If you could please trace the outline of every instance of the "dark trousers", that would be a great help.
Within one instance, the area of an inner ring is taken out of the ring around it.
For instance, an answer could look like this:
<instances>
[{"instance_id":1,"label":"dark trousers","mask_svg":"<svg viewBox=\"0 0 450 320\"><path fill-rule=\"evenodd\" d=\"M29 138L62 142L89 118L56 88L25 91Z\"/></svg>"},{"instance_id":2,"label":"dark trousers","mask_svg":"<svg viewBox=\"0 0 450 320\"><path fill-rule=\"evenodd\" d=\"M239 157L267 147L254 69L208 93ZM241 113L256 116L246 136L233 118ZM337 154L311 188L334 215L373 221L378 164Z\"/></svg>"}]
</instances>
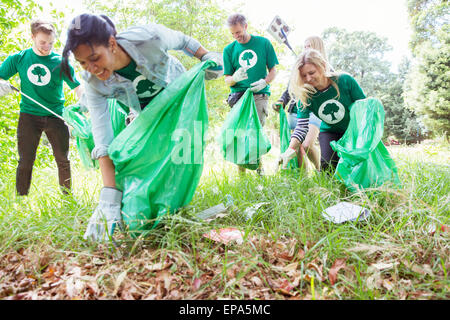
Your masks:
<instances>
[{"instance_id":1,"label":"dark trousers","mask_svg":"<svg viewBox=\"0 0 450 320\"><path fill-rule=\"evenodd\" d=\"M33 165L36 157L36 153L43 131L45 133L51 145L58 169L59 183L64 193L70 190L71 182L70 163L68 159L69 145L69 131L63 120L55 117L43 116L38 116L25 113L20 113L17 135L18 144L19 162L16 173L16 189L19 195L27 195L30 187L32 174Z\"/></svg>"},{"instance_id":2,"label":"dark trousers","mask_svg":"<svg viewBox=\"0 0 450 320\"><path fill-rule=\"evenodd\" d=\"M331 148L330 143L332 141L338 141L342 137L344 133L320 132L318 139L319 141L321 152L321 170L323 171L328 170L335 169L339 160L337 153Z\"/></svg>"}]
</instances>

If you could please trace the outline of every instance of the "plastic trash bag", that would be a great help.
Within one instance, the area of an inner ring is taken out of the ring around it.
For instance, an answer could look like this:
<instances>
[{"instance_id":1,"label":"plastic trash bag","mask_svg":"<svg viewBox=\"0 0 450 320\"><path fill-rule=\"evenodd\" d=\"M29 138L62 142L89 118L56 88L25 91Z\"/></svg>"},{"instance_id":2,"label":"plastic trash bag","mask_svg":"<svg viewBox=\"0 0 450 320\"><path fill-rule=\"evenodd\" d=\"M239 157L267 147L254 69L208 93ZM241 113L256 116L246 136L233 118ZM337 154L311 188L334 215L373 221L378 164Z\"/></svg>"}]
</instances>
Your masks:
<instances>
[{"instance_id":1,"label":"plastic trash bag","mask_svg":"<svg viewBox=\"0 0 450 320\"><path fill-rule=\"evenodd\" d=\"M92 134L90 118L89 120L80 110L80 105L71 105L64 108L63 113L63 117L66 122L72 127L72 136L74 136L76 140L76 146L83 166L87 169L91 169L98 168L98 161L91 158L91 153L95 145L94 140Z\"/></svg>"},{"instance_id":2,"label":"plastic trash bag","mask_svg":"<svg viewBox=\"0 0 450 320\"><path fill-rule=\"evenodd\" d=\"M330 142L331 147L335 150L340 158L334 175L340 181L342 181L351 192L366 188L377 187L387 182L400 185L397 168L388 151L381 140L383 135L385 114L383 106L380 100L373 98L369 98L356 101L351 106L349 126L340 140Z\"/></svg>"},{"instance_id":3,"label":"plastic trash bag","mask_svg":"<svg viewBox=\"0 0 450 320\"><path fill-rule=\"evenodd\" d=\"M222 147L223 155L226 160L251 170L256 170L259 165L261 156L269 152L271 148L271 144L260 123L252 91L249 88L234 106L229 113L220 131L217 141Z\"/></svg>"},{"instance_id":4,"label":"plastic trash bag","mask_svg":"<svg viewBox=\"0 0 450 320\"><path fill-rule=\"evenodd\" d=\"M279 115L280 121L280 154L284 153L288 148L289 146L291 135L291 131L289 123L285 112L283 108L280 108L279 112L280 116ZM287 169L296 169L298 168L298 164L297 157L293 158L295 159L292 159L288 162Z\"/></svg>"},{"instance_id":5,"label":"plastic trash bag","mask_svg":"<svg viewBox=\"0 0 450 320\"><path fill-rule=\"evenodd\" d=\"M95 169L99 168L98 161L91 158L91 154L95 144L92 133L91 122L81 111L81 105L71 105L64 108L63 115L64 120L72 127L72 136L74 136L76 140L76 146L83 166L87 169ZM125 120L129 109L119 102L114 99L108 99L108 105L111 117L111 121L114 133L115 138L126 126Z\"/></svg>"},{"instance_id":6,"label":"plastic trash bag","mask_svg":"<svg viewBox=\"0 0 450 320\"><path fill-rule=\"evenodd\" d=\"M133 237L143 235L156 226L164 215L168 213L172 214L191 201L201 176L203 168L203 156L208 126L208 120L206 96L204 83L205 69L216 64L209 60L195 66L172 82L148 104L146 108L115 138L109 147L108 152L116 167L116 184L118 189L123 190L122 209L122 217L130 232Z\"/></svg>"}]
</instances>

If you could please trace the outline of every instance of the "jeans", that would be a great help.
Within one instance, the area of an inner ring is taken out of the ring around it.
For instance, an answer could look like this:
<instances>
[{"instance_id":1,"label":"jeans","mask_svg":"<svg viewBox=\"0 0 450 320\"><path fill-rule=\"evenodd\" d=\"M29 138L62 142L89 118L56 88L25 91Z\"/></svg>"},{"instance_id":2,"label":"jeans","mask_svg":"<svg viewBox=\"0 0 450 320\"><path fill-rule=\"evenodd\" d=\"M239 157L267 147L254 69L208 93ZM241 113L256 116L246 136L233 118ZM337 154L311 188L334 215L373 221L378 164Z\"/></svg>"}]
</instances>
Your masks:
<instances>
[{"instance_id":1,"label":"jeans","mask_svg":"<svg viewBox=\"0 0 450 320\"><path fill-rule=\"evenodd\" d=\"M24 113L20 113L17 135L18 145L19 161L16 173L16 189L19 195L27 195L30 187L33 167L36 156L36 154L42 133L44 131L51 145L58 169L59 183L64 193L70 190L71 182L70 163L68 159L69 145L69 132L68 128L62 120L58 118L47 116L40 116Z\"/></svg>"},{"instance_id":2,"label":"jeans","mask_svg":"<svg viewBox=\"0 0 450 320\"><path fill-rule=\"evenodd\" d=\"M336 152L331 148L330 143L332 141L338 141L342 137L344 133L322 132L320 132L319 136L319 140L321 152L321 171L332 169L334 170L338 164L339 158Z\"/></svg>"}]
</instances>

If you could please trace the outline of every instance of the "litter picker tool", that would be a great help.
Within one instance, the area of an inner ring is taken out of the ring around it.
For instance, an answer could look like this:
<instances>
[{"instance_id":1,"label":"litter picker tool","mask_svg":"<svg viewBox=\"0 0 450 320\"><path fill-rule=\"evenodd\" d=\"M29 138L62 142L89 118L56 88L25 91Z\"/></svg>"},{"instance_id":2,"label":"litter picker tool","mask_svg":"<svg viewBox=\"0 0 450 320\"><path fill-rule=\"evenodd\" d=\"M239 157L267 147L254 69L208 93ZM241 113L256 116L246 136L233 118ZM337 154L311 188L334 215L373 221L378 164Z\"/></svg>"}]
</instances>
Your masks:
<instances>
[{"instance_id":1,"label":"litter picker tool","mask_svg":"<svg viewBox=\"0 0 450 320\"><path fill-rule=\"evenodd\" d=\"M291 30L289 26L277 15L272 21L269 26L267 30L279 43L282 43L286 45L291 51L296 57L297 55L289 43L287 36L290 32Z\"/></svg>"},{"instance_id":2,"label":"litter picker tool","mask_svg":"<svg viewBox=\"0 0 450 320\"><path fill-rule=\"evenodd\" d=\"M51 113L55 116L62 120L68 125L74 127L68 123L67 122L63 117L57 114L53 111L43 105L23 92L12 85L10 84L11 89L19 93L32 101L36 104L43 108L47 111Z\"/></svg>"}]
</instances>

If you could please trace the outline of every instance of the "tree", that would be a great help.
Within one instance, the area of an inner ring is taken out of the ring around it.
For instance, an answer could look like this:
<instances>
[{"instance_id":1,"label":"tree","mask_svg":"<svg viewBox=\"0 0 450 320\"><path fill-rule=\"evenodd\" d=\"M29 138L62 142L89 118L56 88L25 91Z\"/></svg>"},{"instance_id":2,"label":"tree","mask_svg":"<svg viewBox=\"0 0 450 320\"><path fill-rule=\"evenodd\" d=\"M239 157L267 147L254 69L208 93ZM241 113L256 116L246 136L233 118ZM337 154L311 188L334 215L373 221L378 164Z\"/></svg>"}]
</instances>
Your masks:
<instances>
[{"instance_id":1,"label":"tree","mask_svg":"<svg viewBox=\"0 0 450 320\"><path fill-rule=\"evenodd\" d=\"M349 32L344 29L333 27L325 30L322 35L328 52L330 63L335 71L343 71L353 75L367 95L375 96L379 93L387 79L387 76L390 72L390 63L383 59L385 53L393 49L387 42L387 38L381 38L372 32L359 31Z\"/></svg>"},{"instance_id":2,"label":"tree","mask_svg":"<svg viewBox=\"0 0 450 320\"><path fill-rule=\"evenodd\" d=\"M334 103L332 104L327 104L324 109L323 112L324 115L331 115L332 119L330 120L334 121L337 120L337 119L334 114L340 111L339 107L335 104Z\"/></svg>"},{"instance_id":3,"label":"tree","mask_svg":"<svg viewBox=\"0 0 450 320\"><path fill-rule=\"evenodd\" d=\"M423 126L417 117L415 112L407 107L404 100L404 92L403 88L406 77L410 69L411 62L405 57L399 66L398 74L391 74L389 81L390 86L387 86L381 98L383 102L385 111L385 128L384 137L393 136L398 140L408 143L415 143L423 140L425 133Z\"/></svg>"},{"instance_id":4,"label":"tree","mask_svg":"<svg viewBox=\"0 0 450 320\"><path fill-rule=\"evenodd\" d=\"M42 77L46 75L47 73L43 67L37 66L32 70L32 74L36 75L38 78L38 82L42 83Z\"/></svg>"},{"instance_id":5,"label":"tree","mask_svg":"<svg viewBox=\"0 0 450 320\"><path fill-rule=\"evenodd\" d=\"M406 106L403 95L403 85L407 74L410 68L410 62L405 60L399 68L398 75L390 72L390 63L384 60L384 54L392 49L387 43L387 39L378 37L375 33L362 31L348 32L343 29L329 28L324 31L323 36L328 52L330 63L336 71L345 71L354 76L367 96L376 97L382 101L385 111L385 136L392 136L407 143L420 141L423 137L423 131L415 113Z\"/></svg>"},{"instance_id":6,"label":"tree","mask_svg":"<svg viewBox=\"0 0 450 320\"><path fill-rule=\"evenodd\" d=\"M450 11L448 1L442 0L408 0L408 11L413 33L410 45L415 60L412 68L405 81L405 100L408 106L422 116L427 127L435 133L444 133L447 137L450 132L450 95L449 91L450 83L450 26L448 22Z\"/></svg>"},{"instance_id":7,"label":"tree","mask_svg":"<svg viewBox=\"0 0 450 320\"><path fill-rule=\"evenodd\" d=\"M242 58L243 60L247 61L247 66L248 66L252 65L250 63L250 59L251 61L254 57L253 53L249 51L245 53Z\"/></svg>"}]
</instances>

